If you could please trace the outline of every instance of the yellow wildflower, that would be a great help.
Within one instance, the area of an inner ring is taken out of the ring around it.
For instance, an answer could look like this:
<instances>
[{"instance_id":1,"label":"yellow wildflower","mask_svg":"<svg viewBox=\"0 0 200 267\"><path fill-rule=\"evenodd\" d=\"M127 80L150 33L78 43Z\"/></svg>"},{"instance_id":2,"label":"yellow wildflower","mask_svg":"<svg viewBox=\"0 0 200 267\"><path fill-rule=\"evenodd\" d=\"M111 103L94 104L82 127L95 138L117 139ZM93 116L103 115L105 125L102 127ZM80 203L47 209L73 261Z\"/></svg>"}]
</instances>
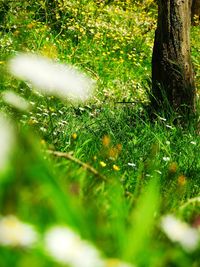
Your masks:
<instances>
[{"instance_id":1,"label":"yellow wildflower","mask_svg":"<svg viewBox=\"0 0 200 267\"><path fill-rule=\"evenodd\" d=\"M17 36L21 33L19 32L21 31L18 30L14 31L13 35L14 33L14 36Z\"/></svg>"},{"instance_id":2,"label":"yellow wildflower","mask_svg":"<svg viewBox=\"0 0 200 267\"><path fill-rule=\"evenodd\" d=\"M100 165L103 167L106 167L107 164L103 161L100 161Z\"/></svg>"},{"instance_id":3,"label":"yellow wildflower","mask_svg":"<svg viewBox=\"0 0 200 267\"><path fill-rule=\"evenodd\" d=\"M40 142L40 144L44 146L46 143L47 142L43 139L41 139Z\"/></svg>"},{"instance_id":4,"label":"yellow wildflower","mask_svg":"<svg viewBox=\"0 0 200 267\"><path fill-rule=\"evenodd\" d=\"M40 51L42 55L43 55L50 58L55 58L55 60L58 56L58 53L57 48L55 44L45 44L41 49L41 51Z\"/></svg>"},{"instance_id":5,"label":"yellow wildflower","mask_svg":"<svg viewBox=\"0 0 200 267\"><path fill-rule=\"evenodd\" d=\"M120 151L121 153L122 147L122 145L121 144L117 144L116 147L119 153Z\"/></svg>"},{"instance_id":6,"label":"yellow wildflower","mask_svg":"<svg viewBox=\"0 0 200 267\"><path fill-rule=\"evenodd\" d=\"M49 109L51 112L55 112L55 109L51 107Z\"/></svg>"},{"instance_id":7,"label":"yellow wildflower","mask_svg":"<svg viewBox=\"0 0 200 267\"><path fill-rule=\"evenodd\" d=\"M106 262L106 267L133 267L133 265L131 265L128 263L120 261L119 259L111 258L112 259L107 259Z\"/></svg>"},{"instance_id":8,"label":"yellow wildflower","mask_svg":"<svg viewBox=\"0 0 200 267\"><path fill-rule=\"evenodd\" d=\"M28 29L32 29L35 25L35 23L33 21L31 24L30 22L27 26Z\"/></svg>"},{"instance_id":9,"label":"yellow wildflower","mask_svg":"<svg viewBox=\"0 0 200 267\"><path fill-rule=\"evenodd\" d=\"M111 147L108 153L108 155L112 160L116 160L118 157L122 149L122 145L121 144L117 144L115 147Z\"/></svg>"},{"instance_id":10,"label":"yellow wildflower","mask_svg":"<svg viewBox=\"0 0 200 267\"><path fill-rule=\"evenodd\" d=\"M120 170L119 166L118 166L114 164L113 166L113 170L118 171Z\"/></svg>"},{"instance_id":11,"label":"yellow wildflower","mask_svg":"<svg viewBox=\"0 0 200 267\"><path fill-rule=\"evenodd\" d=\"M28 122L29 125L33 125L38 123L37 120L33 119L30 119Z\"/></svg>"},{"instance_id":12,"label":"yellow wildflower","mask_svg":"<svg viewBox=\"0 0 200 267\"><path fill-rule=\"evenodd\" d=\"M185 185L187 181L186 182L186 177L184 175L180 175L178 178L178 185L180 186L184 186Z\"/></svg>"},{"instance_id":13,"label":"yellow wildflower","mask_svg":"<svg viewBox=\"0 0 200 267\"><path fill-rule=\"evenodd\" d=\"M103 136L102 140L103 146L108 147L110 143L110 137L108 135L104 135L106 136Z\"/></svg>"},{"instance_id":14,"label":"yellow wildflower","mask_svg":"<svg viewBox=\"0 0 200 267\"><path fill-rule=\"evenodd\" d=\"M77 139L77 135L78 134L74 133L71 135L72 139L76 140Z\"/></svg>"},{"instance_id":15,"label":"yellow wildflower","mask_svg":"<svg viewBox=\"0 0 200 267\"><path fill-rule=\"evenodd\" d=\"M176 172L178 168L178 166L176 162L172 162L169 166L169 172L172 173L176 173Z\"/></svg>"}]
</instances>

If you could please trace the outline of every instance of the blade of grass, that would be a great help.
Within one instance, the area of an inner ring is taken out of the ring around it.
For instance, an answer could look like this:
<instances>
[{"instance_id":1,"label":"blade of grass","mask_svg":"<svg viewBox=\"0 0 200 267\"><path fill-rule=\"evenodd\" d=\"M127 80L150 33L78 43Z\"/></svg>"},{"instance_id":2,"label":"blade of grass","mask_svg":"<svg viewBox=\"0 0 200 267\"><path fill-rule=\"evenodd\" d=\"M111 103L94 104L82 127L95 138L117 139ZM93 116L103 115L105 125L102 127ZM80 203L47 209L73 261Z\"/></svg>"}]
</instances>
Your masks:
<instances>
[{"instance_id":1,"label":"blade of grass","mask_svg":"<svg viewBox=\"0 0 200 267\"><path fill-rule=\"evenodd\" d=\"M124 251L124 259L128 261L140 262L140 255L144 250L147 246L151 236L152 230L153 224L154 226L155 215L158 210L159 204L159 185L157 175L155 175L146 188L144 192L139 198L138 202L132 213L130 217L130 226L127 232L127 240L126 244L127 244L126 248Z\"/></svg>"}]
</instances>

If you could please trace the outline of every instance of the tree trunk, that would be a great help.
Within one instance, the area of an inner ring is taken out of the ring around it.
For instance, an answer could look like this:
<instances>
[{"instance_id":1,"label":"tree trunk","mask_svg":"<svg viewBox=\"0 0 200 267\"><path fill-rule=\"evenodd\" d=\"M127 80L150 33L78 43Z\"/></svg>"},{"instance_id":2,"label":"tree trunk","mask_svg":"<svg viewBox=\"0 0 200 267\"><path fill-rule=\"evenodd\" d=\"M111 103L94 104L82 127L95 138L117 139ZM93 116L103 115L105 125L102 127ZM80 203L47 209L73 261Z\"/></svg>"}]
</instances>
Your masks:
<instances>
[{"instance_id":1,"label":"tree trunk","mask_svg":"<svg viewBox=\"0 0 200 267\"><path fill-rule=\"evenodd\" d=\"M192 0L158 0L158 22L155 36L152 60L152 97L151 102L156 111L161 110L165 111L169 108L181 114L194 112L195 108L195 93L194 78L190 54L190 35L191 13L191 8Z\"/></svg>"}]
</instances>

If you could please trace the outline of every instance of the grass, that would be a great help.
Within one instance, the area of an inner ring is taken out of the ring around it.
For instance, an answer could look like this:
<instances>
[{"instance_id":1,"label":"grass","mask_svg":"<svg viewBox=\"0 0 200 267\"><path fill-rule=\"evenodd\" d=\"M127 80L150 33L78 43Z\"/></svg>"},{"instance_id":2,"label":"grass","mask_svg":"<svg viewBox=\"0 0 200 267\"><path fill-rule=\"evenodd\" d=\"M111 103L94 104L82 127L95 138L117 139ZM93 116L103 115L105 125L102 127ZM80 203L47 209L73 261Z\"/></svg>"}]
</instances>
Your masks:
<instances>
[{"instance_id":1,"label":"grass","mask_svg":"<svg viewBox=\"0 0 200 267\"><path fill-rule=\"evenodd\" d=\"M92 1L66 1L66 6L53 1L47 1L50 5L54 3L54 11L44 4L30 1L12 3L11 8L4 19L4 27L0 33L0 79L1 91L13 90L31 103L32 109L27 112L21 112L7 105L1 100L0 106L2 111L10 117L15 128L16 144L9 162L0 177L0 214L4 216L11 214L35 226L40 235L40 240L32 249L22 248L18 246L0 246L1 255L0 266L14 266L18 267L31 266L62 266L49 256L43 248L43 236L51 225L68 225L84 239L88 240L98 248L106 260L105 267L121 267L118 260L139 266L199 266L198 245L195 251L189 252L178 242L174 242L164 234L160 223L164 215L171 214L184 221L191 227L198 223L200 211L199 202L199 189L200 162L199 157L200 141L198 123L194 120L189 121L184 127L173 123L176 118L168 120L159 116L153 123L146 108L148 101L146 93L151 69L151 54L156 23L156 6L148 0L131 2L112 1L108 4ZM83 70L98 82L94 97L85 104L66 103L54 97L46 97L31 91L27 84L12 77L8 72L6 61L18 51L38 52L51 58L72 64ZM191 36L192 54L196 75L196 85L199 89L199 28L193 26ZM67 158L49 154L48 150L62 152L72 156ZM96 174L92 172L90 167L95 168Z\"/></svg>"}]
</instances>

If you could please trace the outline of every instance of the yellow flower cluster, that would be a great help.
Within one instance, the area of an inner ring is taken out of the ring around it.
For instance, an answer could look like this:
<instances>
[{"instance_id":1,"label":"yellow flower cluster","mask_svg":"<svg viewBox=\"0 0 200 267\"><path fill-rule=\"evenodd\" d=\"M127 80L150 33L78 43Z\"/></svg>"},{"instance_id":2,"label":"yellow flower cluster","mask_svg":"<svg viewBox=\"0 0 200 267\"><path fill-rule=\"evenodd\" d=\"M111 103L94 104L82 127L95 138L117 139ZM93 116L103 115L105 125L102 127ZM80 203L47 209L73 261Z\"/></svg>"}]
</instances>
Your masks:
<instances>
[{"instance_id":1,"label":"yellow flower cluster","mask_svg":"<svg viewBox=\"0 0 200 267\"><path fill-rule=\"evenodd\" d=\"M110 136L108 135L104 135L102 139L102 144L103 148L102 155L104 157L105 161L100 159L99 164L102 168L105 168L107 166L111 169L115 171L119 171L120 169L121 168L117 165L112 163L114 162L112 161L116 161L122 149L122 145L120 144L118 144L114 146L112 145L112 141ZM93 158L95 162L97 160L97 156L96 156Z\"/></svg>"}]
</instances>

